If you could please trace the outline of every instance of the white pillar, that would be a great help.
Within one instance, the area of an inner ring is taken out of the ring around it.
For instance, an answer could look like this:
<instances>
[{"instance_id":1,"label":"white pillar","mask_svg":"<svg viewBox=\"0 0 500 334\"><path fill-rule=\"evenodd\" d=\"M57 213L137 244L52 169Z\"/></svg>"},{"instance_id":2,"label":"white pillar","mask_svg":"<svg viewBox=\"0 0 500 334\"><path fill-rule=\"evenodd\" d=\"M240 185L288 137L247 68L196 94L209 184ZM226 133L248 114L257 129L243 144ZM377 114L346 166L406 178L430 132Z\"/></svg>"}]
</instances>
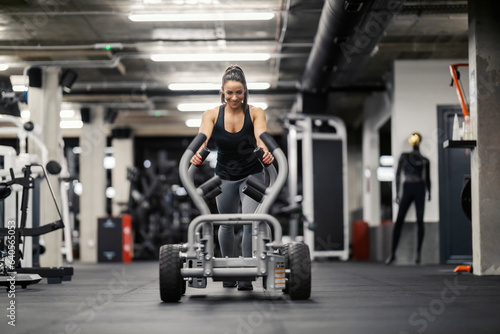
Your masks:
<instances>
[{"instance_id":1,"label":"white pillar","mask_svg":"<svg viewBox=\"0 0 500 334\"><path fill-rule=\"evenodd\" d=\"M29 87L28 100L31 117L31 121L35 124L37 133L48 151L48 160L54 160L60 163L62 160L62 137L60 127L60 111L62 99L62 91L59 85L59 78L60 68L56 67L46 67L41 69L42 79L42 87ZM57 230L41 236L45 246L45 253L40 256L40 265L43 267L54 267L61 266L63 261L61 252L62 240L62 230ZM53 201L49 188L45 181L42 181L40 189L40 225L48 224L60 219ZM59 176L48 174L48 178L53 188L57 203L60 207L61 203L59 181ZM29 143L29 152L36 154L40 157L39 162L45 164L49 161L43 161L43 155L41 150L32 142ZM39 170L36 167L33 171Z\"/></svg>"},{"instance_id":2,"label":"white pillar","mask_svg":"<svg viewBox=\"0 0 500 334\"><path fill-rule=\"evenodd\" d=\"M125 207L124 204L128 202L129 198L130 182L127 178L127 169L132 168L134 164L133 147L133 138L128 137L124 138L119 137L112 140L113 154L116 164L112 171L112 186L115 190L115 197L113 198L112 213L113 216L119 216Z\"/></svg>"},{"instance_id":3,"label":"white pillar","mask_svg":"<svg viewBox=\"0 0 500 334\"><path fill-rule=\"evenodd\" d=\"M362 154L363 166L363 220L367 222L370 226L378 226L381 224L380 203L380 183L377 178L377 170L379 166L379 158L380 154L379 143L379 129L390 119L391 103L387 93L376 94L369 98L365 104L364 109L365 120L363 124Z\"/></svg>"},{"instance_id":4,"label":"white pillar","mask_svg":"<svg viewBox=\"0 0 500 334\"><path fill-rule=\"evenodd\" d=\"M80 200L80 261L88 263L97 263L97 219L106 215L106 199L105 195L106 185L106 172L103 165L105 154L107 132L107 128L104 121L104 107L97 107L90 110L90 123L84 123L80 137L80 145L82 152L80 155L80 180L83 190Z\"/></svg>"}]
</instances>

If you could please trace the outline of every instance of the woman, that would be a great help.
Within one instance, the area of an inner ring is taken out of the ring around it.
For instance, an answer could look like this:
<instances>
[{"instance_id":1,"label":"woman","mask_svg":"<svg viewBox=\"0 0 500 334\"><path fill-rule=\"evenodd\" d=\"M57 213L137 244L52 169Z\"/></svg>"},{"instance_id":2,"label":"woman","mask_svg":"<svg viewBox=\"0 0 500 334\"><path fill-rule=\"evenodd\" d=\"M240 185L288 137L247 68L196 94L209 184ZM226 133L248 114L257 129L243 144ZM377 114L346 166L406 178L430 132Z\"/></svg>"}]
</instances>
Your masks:
<instances>
[{"instance_id":1,"label":"woman","mask_svg":"<svg viewBox=\"0 0 500 334\"><path fill-rule=\"evenodd\" d=\"M207 145L208 141L212 136L218 150L217 163L215 172L222 180L221 188L222 192L216 199L219 213L238 213L241 204L241 213L253 213L259 204L241 192L247 176L254 175L264 181L264 174L262 166L253 153L254 149L258 146L264 148L263 164L271 164L274 158L265 145L260 139L260 135L267 130L266 119L263 109L248 104L248 91L244 72L239 66L231 65L225 71L222 78L221 97L222 105L204 112L199 132L205 134L207 139L200 149ZM218 234L222 257L234 257L234 225L221 225ZM244 225L243 229L242 252L243 257L252 257L252 237L251 225ZM253 290L252 283L247 281L224 281L223 287L234 287L238 286L238 290ZM191 164L200 165L202 161L199 151L191 159Z\"/></svg>"}]
</instances>

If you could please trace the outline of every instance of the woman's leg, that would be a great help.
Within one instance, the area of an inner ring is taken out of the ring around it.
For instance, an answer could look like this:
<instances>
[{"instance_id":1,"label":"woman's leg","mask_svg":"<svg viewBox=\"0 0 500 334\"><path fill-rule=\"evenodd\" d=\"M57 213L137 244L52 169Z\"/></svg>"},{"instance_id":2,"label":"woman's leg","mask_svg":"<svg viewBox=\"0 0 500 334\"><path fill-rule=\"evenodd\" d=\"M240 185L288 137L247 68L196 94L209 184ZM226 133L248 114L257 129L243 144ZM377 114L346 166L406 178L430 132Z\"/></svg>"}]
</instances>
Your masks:
<instances>
[{"instance_id":1,"label":"woman's leg","mask_svg":"<svg viewBox=\"0 0 500 334\"><path fill-rule=\"evenodd\" d=\"M216 197L216 202L219 214L230 213L238 213L240 200L239 195L239 189L241 181L232 181L222 180L221 186L222 193ZM234 230L234 225L220 225L218 232L219 243L221 249L222 257L234 257L234 245L235 241Z\"/></svg>"},{"instance_id":2,"label":"woman's leg","mask_svg":"<svg viewBox=\"0 0 500 334\"><path fill-rule=\"evenodd\" d=\"M243 228L242 253L242 257L252 257L252 225L244 225ZM254 213L257 208L259 203L254 200L248 196L242 193L243 183L240 187L240 195L242 206L242 213ZM253 290L252 282L248 281L238 281L238 290ZM262 173L254 174L254 176L260 178L260 180L264 182L265 173L261 172Z\"/></svg>"}]
</instances>

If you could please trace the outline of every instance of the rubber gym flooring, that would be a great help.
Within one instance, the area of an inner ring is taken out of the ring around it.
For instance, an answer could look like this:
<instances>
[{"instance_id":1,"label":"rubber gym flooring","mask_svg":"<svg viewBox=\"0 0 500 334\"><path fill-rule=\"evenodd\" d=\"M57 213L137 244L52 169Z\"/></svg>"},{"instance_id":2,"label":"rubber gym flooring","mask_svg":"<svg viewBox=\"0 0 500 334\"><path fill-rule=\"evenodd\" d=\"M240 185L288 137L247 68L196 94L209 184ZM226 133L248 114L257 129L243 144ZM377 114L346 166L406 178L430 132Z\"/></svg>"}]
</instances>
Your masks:
<instances>
[{"instance_id":1,"label":"rubber gym flooring","mask_svg":"<svg viewBox=\"0 0 500 334\"><path fill-rule=\"evenodd\" d=\"M281 293L271 294L262 290L261 280L254 282L254 291L240 291L222 288L222 283L209 280L207 289L188 288L180 303L166 304L159 299L158 262L152 261L127 264L74 264L75 273L71 281L58 284L47 284L44 278L39 284L15 291L15 327L9 326L8 309L11 299L2 287L0 297L0 333L35 333L39 334L84 333L135 334L156 333L243 334L270 333L274 334L335 333L345 334L402 333L500 333L500 276L477 276L470 274L455 274L452 266L386 266L380 263L326 261L312 262L312 295L308 301L293 301Z\"/></svg>"}]
</instances>

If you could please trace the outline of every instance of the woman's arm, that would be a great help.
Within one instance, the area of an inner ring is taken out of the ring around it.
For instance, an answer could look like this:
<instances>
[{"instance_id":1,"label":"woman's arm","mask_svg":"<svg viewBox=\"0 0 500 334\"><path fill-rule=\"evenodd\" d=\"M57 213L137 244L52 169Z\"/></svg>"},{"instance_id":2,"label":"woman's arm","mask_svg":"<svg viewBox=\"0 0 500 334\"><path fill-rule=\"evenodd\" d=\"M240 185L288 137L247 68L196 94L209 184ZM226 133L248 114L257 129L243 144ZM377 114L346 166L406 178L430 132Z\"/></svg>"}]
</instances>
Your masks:
<instances>
[{"instance_id":1,"label":"woman's arm","mask_svg":"<svg viewBox=\"0 0 500 334\"><path fill-rule=\"evenodd\" d=\"M267 147L263 141L259 138L262 133L267 131L267 127L266 118L265 114L262 108L250 106L250 111L254 128L254 134L257 142L257 146L262 147L264 151L263 162L265 164L269 164L273 162L274 158L272 154L269 151Z\"/></svg>"},{"instance_id":2,"label":"woman's arm","mask_svg":"<svg viewBox=\"0 0 500 334\"><path fill-rule=\"evenodd\" d=\"M207 138L205 142L201 146L198 150L193 156L190 161L194 165L200 165L202 162L202 158L200 154L199 155L200 150L208 145L208 142L211 137L215 124L218 108L206 110L203 114L201 124L199 129L199 133L203 133Z\"/></svg>"}]
</instances>

